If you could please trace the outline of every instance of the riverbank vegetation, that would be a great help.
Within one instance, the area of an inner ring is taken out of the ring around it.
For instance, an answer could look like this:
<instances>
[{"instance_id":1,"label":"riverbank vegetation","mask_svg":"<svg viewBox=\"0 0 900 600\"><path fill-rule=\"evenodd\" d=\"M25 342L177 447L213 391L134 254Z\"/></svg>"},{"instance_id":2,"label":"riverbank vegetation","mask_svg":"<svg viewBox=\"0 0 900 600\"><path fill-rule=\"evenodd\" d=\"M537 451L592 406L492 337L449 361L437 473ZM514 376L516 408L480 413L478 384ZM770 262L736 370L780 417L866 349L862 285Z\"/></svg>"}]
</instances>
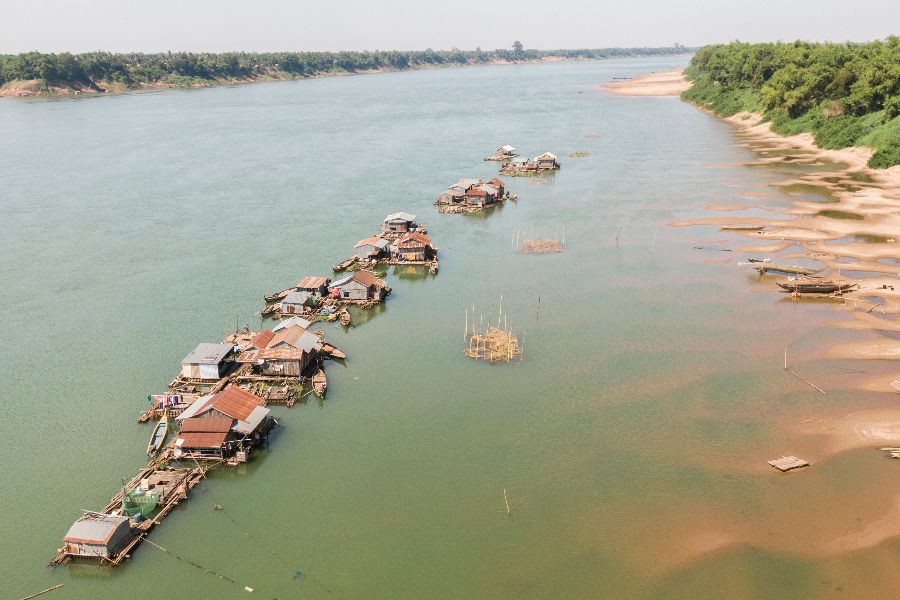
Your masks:
<instances>
[{"instance_id":1,"label":"riverbank vegetation","mask_svg":"<svg viewBox=\"0 0 900 600\"><path fill-rule=\"evenodd\" d=\"M872 168L884 168L900 164L900 37L891 37L885 40L867 43L821 44L804 42L751 44L738 42L702 47L694 56L685 74L694 84L682 97L723 116L730 116L743 111L763 114L771 122L773 131L785 135L811 133L820 148L835 149L856 146L870 147L877 150L868 163Z\"/></svg>"},{"instance_id":2,"label":"riverbank vegetation","mask_svg":"<svg viewBox=\"0 0 900 600\"><path fill-rule=\"evenodd\" d=\"M0 86L22 82L32 82L31 90L37 93L67 93L71 91L91 92L149 87L195 87L226 82L300 78L331 74L344 74L388 70L404 70L432 66L455 66L550 59L595 59L621 57L680 54L689 51L681 45L659 48L623 48L556 50L550 51L526 49L517 41L510 50L473 51L451 50L348 52L199 53L177 52L150 54L116 54L105 52L47 54L31 52L14 55L0 55Z\"/></svg>"}]
</instances>

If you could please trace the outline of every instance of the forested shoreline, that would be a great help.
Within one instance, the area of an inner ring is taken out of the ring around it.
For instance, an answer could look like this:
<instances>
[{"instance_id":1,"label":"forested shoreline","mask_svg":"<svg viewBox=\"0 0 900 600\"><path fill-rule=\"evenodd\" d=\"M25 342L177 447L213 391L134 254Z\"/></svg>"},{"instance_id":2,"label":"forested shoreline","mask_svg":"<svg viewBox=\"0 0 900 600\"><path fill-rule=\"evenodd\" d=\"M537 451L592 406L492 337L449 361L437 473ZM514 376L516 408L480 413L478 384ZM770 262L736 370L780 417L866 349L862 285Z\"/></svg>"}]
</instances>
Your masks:
<instances>
[{"instance_id":1,"label":"forested shoreline","mask_svg":"<svg viewBox=\"0 0 900 600\"><path fill-rule=\"evenodd\" d=\"M674 55L689 52L686 47L580 49L551 51L527 49L518 42L509 50L473 51L451 50L348 52L288 52L254 53L242 52L208 53L176 52L145 54L140 53L118 54L103 52L47 54L36 52L0 56L0 86L10 87L17 82L31 82L21 95L83 92L122 91L147 87L192 87L215 85L221 82L303 78L329 74L345 74L385 70L405 70L433 66L460 66L501 62L537 61L549 58L578 59L598 59L637 56Z\"/></svg>"},{"instance_id":2,"label":"forested shoreline","mask_svg":"<svg viewBox=\"0 0 900 600\"><path fill-rule=\"evenodd\" d=\"M812 133L819 147L830 149L861 146L877 149L868 164L874 168L884 168L900 164L900 38L893 36L883 41L841 44L800 42L754 44L737 42L703 47L695 53L684 75L694 84L682 97L722 116L730 116L743 111L760 113L770 121L775 132L785 135Z\"/></svg>"}]
</instances>

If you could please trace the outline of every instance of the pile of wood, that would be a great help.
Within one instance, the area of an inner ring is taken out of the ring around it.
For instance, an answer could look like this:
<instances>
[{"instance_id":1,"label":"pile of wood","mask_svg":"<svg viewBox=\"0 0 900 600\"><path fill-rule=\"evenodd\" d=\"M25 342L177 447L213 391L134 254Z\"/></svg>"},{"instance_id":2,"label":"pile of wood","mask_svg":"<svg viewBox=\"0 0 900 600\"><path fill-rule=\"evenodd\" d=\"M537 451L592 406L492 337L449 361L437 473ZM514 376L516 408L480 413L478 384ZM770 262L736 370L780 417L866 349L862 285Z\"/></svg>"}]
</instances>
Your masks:
<instances>
[{"instance_id":1,"label":"pile of wood","mask_svg":"<svg viewBox=\"0 0 900 600\"><path fill-rule=\"evenodd\" d=\"M553 239L539 240L541 239L526 239L519 248L519 252L524 253L533 253L538 254L550 252L556 252L558 253L563 251L563 245L560 241Z\"/></svg>"},{"instance_id":2,"label":"pile of wood","mask_svg":"<svg viewBox=\"0 0 900 600\"><path fill-rule=\"evenodd\" d=\"M492 362L507 362L521 358L522 352L517 338L511 332L491 326L485 333L473 333L468 340L468 346L464 351L466 356L476 359L485 360Z\"/></svg>"}]
</instances>

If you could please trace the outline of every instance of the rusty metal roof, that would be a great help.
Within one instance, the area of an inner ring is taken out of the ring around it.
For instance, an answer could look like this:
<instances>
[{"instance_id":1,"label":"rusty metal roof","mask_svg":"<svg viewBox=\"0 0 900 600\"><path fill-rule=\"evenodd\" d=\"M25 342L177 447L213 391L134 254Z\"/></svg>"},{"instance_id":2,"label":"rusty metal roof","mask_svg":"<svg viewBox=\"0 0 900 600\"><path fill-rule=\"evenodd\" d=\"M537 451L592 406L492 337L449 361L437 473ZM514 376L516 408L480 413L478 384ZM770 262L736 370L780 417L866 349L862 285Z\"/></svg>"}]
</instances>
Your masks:
<instances>
[{"instance_id":1,"label":"rusty metal roof","mask_svg":"<svg viewBox=\"0 0 900 600\"><path fill-rule=\"evenodd\" d=\"M296 287L300 288L309 289L314 289L319 288L323 286L327 286L330 281L330 279L323 277L306 276L298 283Z\"/></svg>"},{"instance_id":2,"label":"rusty metal roof","mask_svg":"<svg viewBox=\"0 0 900 600\"><path fill-rule=\"evenodd\" d=\"M266 347L269 342L271 341L275 334L273 330L265 330L258 333L251 338L247 348L253 348L260 349Z\"/></svg>"},{"instance_id":3,"label":"rusty metal roof","mask_svg":"<svg viewBox=\"0 0 900 600\"><path fill-rule=\"evenodd\" d=\"M197 448L206 449L216 449L221 448L228 436L228 431L224 432L196 432L182 433L178 435L178 439L182 440L180 447L183 449ZM205 421L211 419L201 419Z\"/></svg>"},{"instance_id":4,"label":"rusty metal roof","mask_svg":"<svg viewBox=\"0 0 900 600\"><path fill-rule=\"evenodd\" d=\"M305 353L304 350L292 347L287 348L268 348L261 351L257 354L257 359L270 360L302 360Z\"/></svg>"},{"instance_id":5,"label":"rusty metal roof","mask_svg":"<svg viewBox=\"0 0 900 600\"><path fill-rule=\"evenodd\" d=\"M233 419L225 417L192 417L184 420L181 423L180 433L227 433L231 428Z\"/></svg>"},{"instance_id":6,"label":"rusty metal roof","mask_svg":"<svg viewBox=\"0 0 900 600\"><path fill-rule=\"evenodd\" d=\"M230 385L222 391L214 395L208 406L234 419L245 420L255 408L259 407L263 402L260 398L236 385Z\"/></svg>"}]
</instances>

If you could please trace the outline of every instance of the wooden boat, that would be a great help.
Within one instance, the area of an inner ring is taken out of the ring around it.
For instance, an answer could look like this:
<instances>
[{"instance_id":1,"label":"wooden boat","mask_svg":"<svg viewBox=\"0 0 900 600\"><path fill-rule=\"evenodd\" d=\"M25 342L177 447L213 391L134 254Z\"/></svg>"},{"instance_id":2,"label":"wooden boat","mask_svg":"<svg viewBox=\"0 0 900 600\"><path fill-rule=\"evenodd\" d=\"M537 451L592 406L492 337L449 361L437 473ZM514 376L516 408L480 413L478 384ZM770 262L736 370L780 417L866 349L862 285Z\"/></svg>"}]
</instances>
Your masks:
<instances>
[{"instance_id":1,"label":"wooden boat","mask_svg":"<svg viewBox=\"0 0 900 600\"><path fill-rule=\"evenodd\" d=\"M333 272L339 272L348 269L351 265L357 261L357 256L352 256L344 261L333 266Z\"/></svg>"},{"instance_id":2,"label":"wooden boat","mask_svg":"<svg viewBox=\"0 0 900 600\"><path fill-rule=\"evenodd\" d=\"M347 355L333 345L325 341L322 345L322 349L324 353L335 359L345 359Z\"/></svg>"},{"instance_id":3,"label":"wooden boat","mask_svg":"<svg viewBox=\"0 0 900 600\"><path fill-rule=\"evenodd\" d=\"M351 323L351 317L348 311L344 310L340 312L339 317L340 323L345 326L349 326Z\"/></svg>"},{"instance_id":4,"label":"wooden boat","mask_svg":"<svg viewBox=\"0 0 900 600\"><path fill-rule=\"evenodd\" d=\"M788 291L801 294L808 293L826 294L835 293L842 293L850 290L859 284L853 283L840 282L817 277L806 276L777 282L780 287Z\"/></svg>"},{"instance_id":5,"label":"wooden boat","mask_svg":"<svg viewBox=\"0 0 900 600\"><path fill-rule=\"evenodd\" d=\"M289 293L296 288L289 288L278 292L264 296L264 300L267 304L271 304L283 300Z\"/></svg>"},{"instance_id":6,"label":"wooden boat","mask_svg":"<svg viewBox=\"0 0 900 600\"><path fill-rule=\"evenodd\" d=\"M312 377L312 387L315 394L320 397L324 397L327 389L327 379L324 370L320 368Z\"/></svg>"},{"instance_id":7,"label":"wooden boat","mask_svg":"<svg viewBox=\"0 0 900 600\"><path fill-rule=\"evenodd\" d=\"M724 225L719 228L724 231L732 230L737 231L756 231L765 229L766 225Z\"/></svg>"},{"instance_id":8,"label":"wooden boat","mask_svg":"<svg viewBox=\"0 0 900 600\"><path fill-rule=\"evenodd\" d=\"M168 414L164 412L163 416L155 427L148 444L147 455L151 457L155 455L159 451L163 444L167 435L168 427Z\"/></svg>"},{"instance_id":9,"label":"wooden boat","mask_svg":"<svg viewBox=\"0 0 900 600\"><path fill-rule=\"evenodd\" d=\"M274 314L280 311L280 303L273 304L267 304L260 312L261 315L265 315Z\"/></svg>"},{"instance_id":10,"label":"wooden boat","mask_svg":"<svg viewBox=\"0 0 900 600\"><path fill-rule=\"evenodd\" d=\"M821 271L821 269L815 269L792 265L787 265L771 262L767 259L763 259L749 258L748 261L762 274L770 271L789 274L804 275L813 275Z\"/></svg>"}]
</instances>

